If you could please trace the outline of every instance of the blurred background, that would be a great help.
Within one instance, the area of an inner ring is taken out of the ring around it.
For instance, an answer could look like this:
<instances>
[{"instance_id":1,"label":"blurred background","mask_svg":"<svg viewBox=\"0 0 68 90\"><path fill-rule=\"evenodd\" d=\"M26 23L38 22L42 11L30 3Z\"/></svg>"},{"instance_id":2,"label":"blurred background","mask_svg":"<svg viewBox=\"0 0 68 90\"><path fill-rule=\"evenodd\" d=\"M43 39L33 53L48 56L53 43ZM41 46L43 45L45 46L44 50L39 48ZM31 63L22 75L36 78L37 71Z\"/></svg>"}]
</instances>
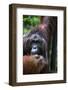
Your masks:
<instances>
[{"instance_id":1,"label":"blurred background","mask_svg":"<svg viewBox=\"0 0 68 90\"><path fill-rule=\"evenodd\" d=\"M23 15L23 34L29 33L32 29L34 27L38 26L41 22L41 16L37 16L27 15Z\"/></svg>"}]
</instances>

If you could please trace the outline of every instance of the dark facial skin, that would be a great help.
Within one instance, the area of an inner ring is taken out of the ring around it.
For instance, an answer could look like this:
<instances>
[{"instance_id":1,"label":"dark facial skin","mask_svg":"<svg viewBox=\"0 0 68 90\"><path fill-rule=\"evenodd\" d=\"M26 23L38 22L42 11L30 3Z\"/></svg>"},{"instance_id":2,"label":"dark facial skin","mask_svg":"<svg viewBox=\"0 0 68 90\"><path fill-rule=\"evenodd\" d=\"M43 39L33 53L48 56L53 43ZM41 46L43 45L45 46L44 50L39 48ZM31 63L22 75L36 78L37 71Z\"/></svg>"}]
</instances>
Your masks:
<instances>
[{"instance_id":1,"label":"dark facial skin","mask_svg":"<svg viewBox=\"0 0 68 90\"><path fill-rule=\"evenodd\" d=\"M31 36L27 38L26 46L27 52L25 50L26 54L25 52L24 55L28 55L28 52L31 56L32 55L36 54L41 55L46 58L46 52L45 54L46 50L46 47L45 49L46 43L46 42L42 36L41 38L39 34L32 34ZM27 46L27 44L28 44L28 45ZM28 49L29 49L29 50L28 51Z\"/></svg>"}]
</instances>

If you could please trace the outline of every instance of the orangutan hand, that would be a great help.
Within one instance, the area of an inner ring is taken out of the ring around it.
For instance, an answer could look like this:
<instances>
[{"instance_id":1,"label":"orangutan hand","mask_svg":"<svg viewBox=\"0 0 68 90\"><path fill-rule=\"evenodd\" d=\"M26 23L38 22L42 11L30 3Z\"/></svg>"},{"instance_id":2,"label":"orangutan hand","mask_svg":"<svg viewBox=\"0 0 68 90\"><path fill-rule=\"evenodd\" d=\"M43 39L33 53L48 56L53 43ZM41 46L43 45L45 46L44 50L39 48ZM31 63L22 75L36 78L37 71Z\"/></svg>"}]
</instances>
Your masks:
<instances>
[{"instance_id":1,"label":"orangutan hand","mask_svg":"<svg viewBox=\"0 0 68 90\"><path fill-rule=\"evenodd\" d=\"M39 55L37 55L25 56L27 55L23 56L23 74L32 74L37 73L35 74L39 73L40 73L40 72L45 65L46 64L48 63L46 62L45 61L43 57Z\"/></svg>"}]
</instances>

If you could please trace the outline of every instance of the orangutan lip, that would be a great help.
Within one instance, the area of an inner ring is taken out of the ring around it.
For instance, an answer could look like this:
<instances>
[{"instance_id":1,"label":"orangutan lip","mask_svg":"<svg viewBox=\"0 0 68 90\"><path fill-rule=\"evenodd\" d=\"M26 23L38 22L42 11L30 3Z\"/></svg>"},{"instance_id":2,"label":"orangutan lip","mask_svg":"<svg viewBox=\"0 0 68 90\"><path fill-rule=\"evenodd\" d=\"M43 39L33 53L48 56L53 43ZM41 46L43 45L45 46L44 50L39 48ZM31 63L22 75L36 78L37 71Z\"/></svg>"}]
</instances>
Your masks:
<instances>
[{"instance_id":1,"label":"orangutan lip","mask_svg":"<svg viewBox=\"0 0 68 90\"><path fill-rule=\"evenodd\" d=\"M32 56L33 55L38 53L38 48L36 44L35 43L32 47L31 52Z\"/></svg>"},{"instance_id":2,"label":"orangutan lip","mask_svg":"<svg viewBox=\"0 0 68 90\"><path fill-rule=\"evenodd\" d=\"M36 54L38 51L38 49L36 48L32 48L31 51L32 54Z\"/></svg>"}]
</instances>

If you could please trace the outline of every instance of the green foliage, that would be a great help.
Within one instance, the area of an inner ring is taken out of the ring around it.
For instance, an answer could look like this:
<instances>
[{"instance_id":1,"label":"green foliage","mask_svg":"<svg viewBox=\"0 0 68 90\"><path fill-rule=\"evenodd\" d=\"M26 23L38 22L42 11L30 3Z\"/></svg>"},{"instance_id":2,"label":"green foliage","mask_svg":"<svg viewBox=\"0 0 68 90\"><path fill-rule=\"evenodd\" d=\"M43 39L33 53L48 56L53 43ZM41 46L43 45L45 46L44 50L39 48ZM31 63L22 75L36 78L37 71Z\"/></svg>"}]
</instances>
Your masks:
<instances>
[{"instance_id":1,"label":"green foliage","mask_svg":"<svg viewBox=\"0 0 68 90\"><path fill-rule=\"evenodd\" d=\"M30 29L24 28L24 30L23 34L25 34L31 31Z\"/></svg>"},{"instance_id":2,"label":"green foliage","mask_svg":"<svg viewBox=\"0 0 68 90\"><path fill-rule=\"evenodd\" d=\"M37 26L40 22L40 18L37 16L33 16L31 20L31 25L33 26Z\"/></svg>"},{"instance_id":3,"label":"green foliage","mask_svg":"<svg viewBox=\"0 0 68 90\"><path fill-rule=\"evenodd\" d=\"M23 32L24 34L30 32L31 30L30 31L31 27L33 27L38 26L40 23L40 16L35 16L27 15L23 15Z\"/></svg>"}]
</instances>

